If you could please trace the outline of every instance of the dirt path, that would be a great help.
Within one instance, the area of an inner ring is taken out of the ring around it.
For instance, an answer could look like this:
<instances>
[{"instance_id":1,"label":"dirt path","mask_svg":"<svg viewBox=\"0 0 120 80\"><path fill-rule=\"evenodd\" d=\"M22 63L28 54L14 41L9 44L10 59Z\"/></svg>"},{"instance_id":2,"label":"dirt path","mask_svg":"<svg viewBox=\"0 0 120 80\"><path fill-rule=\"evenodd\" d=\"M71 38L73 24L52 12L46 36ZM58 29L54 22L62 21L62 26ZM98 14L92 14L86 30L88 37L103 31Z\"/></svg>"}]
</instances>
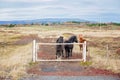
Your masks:
<instances>
[{"instance_id":1,"label":"dirt path","mask_svg":"<svg viewBox=\"0 0 120 80\"><path fill-rule=\"evenodd\" d=\"M115 74L112 72L107 70L97 69L91 67L87 67L80 65L80 62L41 62L31 68L27 70L27 73L30 74L26 77L21 78L20 80L38 80L36 79L41 80L120 80L120 76L119 74Z\"/></svg>"},{"instance_id":2,"label":"dirt path","mask_svg":"<svg viewBox=\"0 0 120 80\"><path fill-rule=\"evenodd\" d=\"M31 76L33 77L29 77L20 79L21 80L120 80L120 78L116 77L106 76Z\"/></svg>"},{"instance_id":3,"label":"dirt path","mask_svg":"<svg viewBox=\"0 0 120 80\"><path fill-rule=\"evenodd\" d=\"M90 67L85 67L79 64L81 63L78 62L41 62L39 63L35 66L34 66L26 71L28 72L26 73L30 74L26 77L21 78L20 80L120 80L120 76L117 74L112 73L112 72L107 70L97 69Z\"/></svg>"},{"instance_id":4,"label":"dirt path","mask_svg":"<svg viewBox=\"0 0 120 80\"><path fill-rule=\"evenodd\" d=\"M52 76L102 76L100 75L105 76L120 76L120 74L116 74L108 70L101 69L97 69L89 66L84 66L81 64L79 63L81 62L40 62L40 63L35 66L34 66L31 68L27 70L28 75L29 74L33 74L47 76L45 75Z\"/></svg>"},{"instance_id":5,"label":"dirt path","mask_svg":"<svg viewBox=\"0 0 120 80\"><path fill-rule=\"evenodd\" d=\"M115 74L112 72L108 70L98 69L96 69L92 67L88 66L84 66L79 63L81 62L39 62L37 63L39 64L35 65L27 70L27 73L31 76L26 78L20 79L23 80L31 80L35 79L46 80L56 80L56 79L60 80L58 79L62 80L60 79L65 80L75 80L73 79L77 80L75 79L81 80L79 79L86 78L84 79L89 80L89 78L93 79L94 80L98 79L96 77L97 75L100 79L101 80L106 80L104 79L113 80L119 80L118 76L120 76L119 74ZM41 39L40 41L48 42L52 40L48 38L43 40ZM49 53L53 53L53 49L51 49L49 50L48 51ZM49 49L49 47L45 47L44 49L43 47L44 51L47 51L47 49ZM43 57L42 55L41 59ZM70 77L73 76L75 77ZM92 77L87 77L90 76ZM32 77L31 75L32 73ZM60 77L61 76L63 77ZM82 76L84 77L81 77Z\"/></svg>"}]
</instances>

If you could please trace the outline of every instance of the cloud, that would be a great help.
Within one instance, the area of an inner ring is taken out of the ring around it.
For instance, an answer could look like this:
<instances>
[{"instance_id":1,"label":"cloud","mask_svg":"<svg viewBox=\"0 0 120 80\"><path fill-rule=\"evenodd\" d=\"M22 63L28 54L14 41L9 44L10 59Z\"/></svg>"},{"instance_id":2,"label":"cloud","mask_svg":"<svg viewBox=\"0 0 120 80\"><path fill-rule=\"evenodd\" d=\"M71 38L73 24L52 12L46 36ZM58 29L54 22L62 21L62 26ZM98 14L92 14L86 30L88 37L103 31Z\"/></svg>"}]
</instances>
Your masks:
<instances>
[{"instance_id":1,"label":"cloud","mask_svg":"<svg viewBox=\"0 0 120 80\"><path fill-rule=\"evenodd\" d=\"M5 8L0 10L0 18L1 16L0 20L9 20L13 19L11 20L20 19L18 20L23 19L34 19L38 18L53 17L60 17L64 16L64 18L67 13L63 11L66 9L64 6L58 6L54 7L51 5L48 6L38 6L23 8Z\"/></svg>"},{"instance_id":2,"label":"cloud","mask_svg":"<svg viewBox=\"0 0 120 80\"><path fill-rule=\"evenodd\" d=\"M97 19L101 17L105 17L109 19L109 18L113 18L115 16L120 16L120 9L119 11L120 4L119 6L120 1L118 0L86 0L54 0L0 0L0 20L5 20L22 19L34 19L38 18L55 17L64 17L77 18L90 19L88 18L95 19L95 18ZM112 16L114 16L113 17L109 17Z\"/></svg>"},{"instance_id":3,"label":"cloud","mask_svg":"<svg viewBox=\"0 0 120 80\"><path fill-rule=\"evenodd\" d=\"M56 1L54 0L2 0L0 1L7 2L25 2L29 3L38 2L47 2Z\"/></svg>"}]
</instances>

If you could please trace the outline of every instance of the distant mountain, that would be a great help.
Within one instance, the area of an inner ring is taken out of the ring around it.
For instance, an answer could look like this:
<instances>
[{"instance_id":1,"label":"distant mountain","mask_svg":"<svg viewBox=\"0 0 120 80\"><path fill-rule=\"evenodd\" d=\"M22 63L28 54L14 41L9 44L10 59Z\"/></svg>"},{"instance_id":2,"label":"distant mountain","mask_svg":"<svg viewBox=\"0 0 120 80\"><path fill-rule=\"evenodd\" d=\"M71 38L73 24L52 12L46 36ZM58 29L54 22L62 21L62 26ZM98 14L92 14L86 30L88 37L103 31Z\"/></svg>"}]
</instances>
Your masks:
<instances>
[{"instance_id":1,"label":"distant mountain","mask_svg":"<svg viewBox=\"0 0 120 80\"><path fill-rule=\"evenodd\" d=\"M84 20L76 18L43 18L45 19L41 19L29 20L20 20L6 21L0 21L0 24L27 24L38 23L42 23L40 24L45 23L61 23L71 21L84 22L89 22L86 20Z\"/></svg>"}]
</instances>

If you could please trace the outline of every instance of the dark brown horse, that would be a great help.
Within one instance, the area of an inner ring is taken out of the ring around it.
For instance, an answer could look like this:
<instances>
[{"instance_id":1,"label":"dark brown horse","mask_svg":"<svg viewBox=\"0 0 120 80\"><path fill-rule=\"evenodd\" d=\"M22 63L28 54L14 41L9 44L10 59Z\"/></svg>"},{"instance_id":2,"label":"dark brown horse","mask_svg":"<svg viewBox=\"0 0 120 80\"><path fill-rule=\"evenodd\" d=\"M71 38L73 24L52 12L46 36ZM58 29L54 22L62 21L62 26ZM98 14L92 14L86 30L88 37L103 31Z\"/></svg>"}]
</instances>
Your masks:
<instances>
[{"instance_id":1,"label":"dark brown horse","mask_svg":"<svg viewBox=\"0 0 120 80\"><path fill-rule=\"evenodd\" d=\"M62 56L63 57L64 57L63 52L63 48L64 50L63 45L59 44L60 45L56 45L56 59ZM56 41L56 43L63 43L64 41L62 36L60 36Z\"/></svg>"},{"instance_id":2,"label":"dark brown horse","mask_svg":"<svg viewBox=\"0 0 120 80\"><path fill-rule=\"evenodd\" d=\"M66 58L70 58L68 57L72 56L73 44L66 44L64 45L66 56ZM74 34L74 36L72 36L67 40L63 43L69 43L78 42L77 38Z\"/></svg>"}]
</instances>

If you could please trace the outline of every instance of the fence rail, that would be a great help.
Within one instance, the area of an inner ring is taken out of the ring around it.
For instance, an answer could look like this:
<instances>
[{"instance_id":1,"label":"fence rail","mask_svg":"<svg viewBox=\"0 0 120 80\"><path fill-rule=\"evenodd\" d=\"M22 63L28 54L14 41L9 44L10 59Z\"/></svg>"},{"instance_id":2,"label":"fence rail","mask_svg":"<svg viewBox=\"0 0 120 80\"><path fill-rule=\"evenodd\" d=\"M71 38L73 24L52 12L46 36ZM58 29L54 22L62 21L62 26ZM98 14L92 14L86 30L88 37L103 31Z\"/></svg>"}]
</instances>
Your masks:
<instances>
[{"instance_id":1,"label":"fence rail","mask_svg":"<svg viewBox=\"0 0 120 80\"><path fill-rule=\"evenodd\" d=\"M83 59L56 59L48 60L38 59L35 61L53 61L51 62L58 61L83 61Z\"/></svg>"},{"instance_id":2,"label":"fence rail","mask_svg":"<svg viewBox=\"0 0 120 80\"><path fill-rule=\"evenodd\" d=\"M38 43L36 44L43 45L66 45L75 44L79 44L77 45L81 44L85 44L83 43Z\"/></svg>"},{"instance_id":3,"label":"fence rail","mask_svg":"<svg viewBox=\"0 0 120 80\"><path fill-rule=\"evenodd\" d=\"M32 46L33 50L32 52L33 56L32 59L33 57L33 62L40 61L82 61L86 62L86 41L83 43L36 43L36 40L33 40L33 48ZM78 45L82 44L83 46L82 59L54 59L50 60L38 59L37 57L37 53L38 51L37 50L39 49L39 45L71 45L69 44L74 44Z\"/></svg>"}]
</instances>

